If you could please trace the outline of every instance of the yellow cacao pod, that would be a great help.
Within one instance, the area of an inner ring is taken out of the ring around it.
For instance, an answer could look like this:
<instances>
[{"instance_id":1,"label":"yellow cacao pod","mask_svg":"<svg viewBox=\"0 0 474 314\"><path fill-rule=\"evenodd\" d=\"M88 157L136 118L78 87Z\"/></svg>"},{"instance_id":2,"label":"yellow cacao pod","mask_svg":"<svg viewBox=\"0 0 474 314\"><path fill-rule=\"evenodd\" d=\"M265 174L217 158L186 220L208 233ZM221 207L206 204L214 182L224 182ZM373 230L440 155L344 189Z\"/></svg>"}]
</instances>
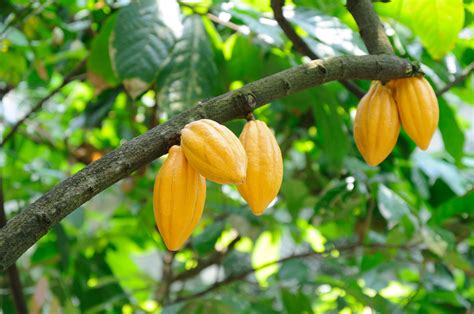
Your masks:
<instances>
[{"instance_id":1,"label":"yellow cacao pod","mask_svg":"<svg viewBox=\"0 0 474 314\"><path fill-rule=\"evenodd\" d=\"M190 164L203 176L212 181L223 184L240 184L244 182L246 177L247 163L247 157L244 149L236 136L226 127L212 120L202 119L197 121L187 124L181 132L181 146L186 157Z\"/></svg>"},{"instance_id":2,"label":"yellow cacao pod","mask_svg":"<svg viewBox=\"0 0 474 314\"><path fill-rule=\"evenodd\" d=\"M271 202L277 195L281 186L283 175L283 164L281 152L277 142L272 132L263 121L250 121L246 123L240 136L240 140L246 152L248 160L247 173L247 177L245 182L237 187L241 195L247 202L255 215L261 215Z\"/></svg>"},{"instance_id":3,"label":"yellow cacao pod","mask_svg":"<svg viewBox=\"0 0 474 314\"><path fill-rule=\"evenodd\" d=\"M436 95L433 89L427 80L423 77L412 77L410 78L399 79L390 82L390 86L393 91L393 95L398 107L399 114L403 128L409 136L421 149L426 150L430 143L432 137L438 125L439 117L439 110Z\"/></svg>"},{"instance_id":4,"label":"yellow cacao pod","mask_svg":"<svg viewBox=\"0 0 474 314\"><path fill-rule=\"evenodd\" d=\"M356 113L354 124L354 136L357 147L363 157L369 165L375 166L382 162L391 152L396 144L400 129L400 122L396 104L392 96L392 92L388 87L384 86L378 81L373 81L368 93L360 100Z\"/></svg>"},{"instance_id":5,"label":"yellow cacao pod","mask_svg":"<svg viewBox=\"0 0 474 314\"><path fill-rule=\"evenodd\" d=\"M206 187L205 178L202 176L189 164L184 155L181 147L175 145L170 148L167 158L156 177L155 182L153 196L153 201L155 220L161 235L168 249L174 251L179 250L190 236L200 219L203 211L206 194Z\"/></svg>"}]
</instances>

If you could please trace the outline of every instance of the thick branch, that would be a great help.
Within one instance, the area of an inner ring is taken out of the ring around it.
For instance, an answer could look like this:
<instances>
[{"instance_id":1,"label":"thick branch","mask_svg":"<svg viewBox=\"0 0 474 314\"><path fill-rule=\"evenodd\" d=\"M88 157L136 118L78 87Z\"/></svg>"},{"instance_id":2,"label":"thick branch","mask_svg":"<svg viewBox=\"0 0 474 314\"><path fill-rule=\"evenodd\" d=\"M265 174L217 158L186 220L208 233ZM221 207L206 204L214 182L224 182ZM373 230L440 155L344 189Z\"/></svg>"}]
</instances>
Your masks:
<instances>
[{"instance_id":1,"label":"thick branch","mask_svg":"<svg viewBox=\"0 0 474 314\"><path fill-rule=\"evenodd\" d=\"M301 54L308 57L313 60L320 59L320 58L306 43L296 32L289 22L284 16L283 11L283 7L286 0L271 0L271 6L273 10L275 20L277 21L280 27L289 39L293 44L294 48ZM354 83L350 81L344 80L338 80L343 86L357 97L362 98L365 93L361 88Z\"/></svg>"},{"instance_id":2,"label":"thick branch","mask_svg":"<svg viewBox=\"0 0 474 314\"><path fill-rule=\"evenodd\" d=\"M469 76L474 70L474 62L464 69L460 75L456 77L453 81L450 82L445 86L436 92L437 97L438 97L442 96L445 92L449 91L451 88L460 83L469 77Z\"/></svg>"},{"instance_id":3,"label":"thick branch","mask_svg":"<svg viewBox=\"0 0 474 314\"><path fill-rule=\"evenodd\" d=\"M359 28L359 31L364 42L370 54L392 54L394 53L390 43L386 35L385 30L376 12L375 11L371 0L347 0L347 7L354 18Z\"/></svg>"},{"instance_id":4,"label":"thick branch","mask_svg":"<svg viewBox=\"0 0 474 314\"><path fill-rule=\"evenodd\" d=\"M117 149L89 165L79 172L60 183L10 220L7 225L0 230L0 269L4 269L13 264L22 254L68 214L100 192L144 165L166 153L171 145L179 143L180 130L188 123L196 119L207 118L223 123L236 118L242 118L251 111L276 99L331 81L343 79L386 80L410 76L416 69L414 64L394 56L380 55L382 56L357 56L339 57L322 60L316 60L278 73L246 85L239 89L200 103L170 120L133 139Z\"/></svg>"},{"instance_id":5,"label":"thick branch","mask_svg":"<svg viewBox=\"0 0 474 314\"><path fill-rule=\"evenodd\" d=\"M23 290L19 274L18 269L14 262L7 270L12 296L15 306L16 312L19 314L26 314L28 313L26 304L25 299L23 294ZM7 220L4 206L3 183L3 179L0 173L0 227L3 227L5 225Z\"/></svg>"}]
</instances>

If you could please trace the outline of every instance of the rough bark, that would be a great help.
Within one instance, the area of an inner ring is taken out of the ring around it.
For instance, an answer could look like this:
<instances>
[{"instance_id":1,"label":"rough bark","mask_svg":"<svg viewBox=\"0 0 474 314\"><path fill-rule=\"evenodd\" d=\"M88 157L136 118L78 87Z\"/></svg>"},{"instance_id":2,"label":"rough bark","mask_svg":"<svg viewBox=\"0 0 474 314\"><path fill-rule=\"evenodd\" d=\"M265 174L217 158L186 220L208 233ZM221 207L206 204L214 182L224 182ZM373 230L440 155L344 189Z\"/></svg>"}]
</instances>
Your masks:
<instances>
[{"instance_id":1,"label":"rough bark","mask_svg":"<svg viewBox=\"0 0 474 314\"><path fill-rule=\"evenodd\" d=\"M392 54L394 53L391 45L386 35L385 30L376 12L375 11L371 0L347 0L347 7L350 12L356 21L362 38L370 54Z\"/></svg>"},{"instance_id":2,"label":"rough bark","mask_svg":"<svg viewBox=\"0 0 474 314\"><path fill-rule=\"evenodd\" d=\"M329 81L350 79L371 80L386 80L410 76L416 70L416 66L408 61L394 56L382 55L378 56L357 56L339 57L313 61L275 74L249 84L239 89L200 103L166 122L137 137L60 183L26 208L13 218L0 231L0 268L5 269L12 264L30 247L73 210L113 184L139 168L166 153L171 145L179 143L179 134L184 125L194 120L206 118L222 123L237 118L245 117L250 111L271 101Z\"/></svg>"}]
</instances>

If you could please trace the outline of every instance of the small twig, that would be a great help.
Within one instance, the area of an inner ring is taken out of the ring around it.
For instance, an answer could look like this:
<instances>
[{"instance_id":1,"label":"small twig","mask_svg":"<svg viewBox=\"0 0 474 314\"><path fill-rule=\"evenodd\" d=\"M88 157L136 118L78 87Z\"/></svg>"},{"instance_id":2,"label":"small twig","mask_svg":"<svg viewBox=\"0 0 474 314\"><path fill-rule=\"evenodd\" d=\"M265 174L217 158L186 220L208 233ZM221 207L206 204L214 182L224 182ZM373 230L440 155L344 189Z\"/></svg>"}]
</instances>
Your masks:
<instances>
[{"instance_id":1,"label":"small twig","mask_svg":"<svg viewBox=\"0 0 474 314\"><path fill-rule=\"evenodd\" d=\"M195 6L187 4L188 3L179 2L180 5L187 8L192 9L193 13L198 15L205 16L215 23L222 25L236 32L241 33L245 35L249 35L245 33L244 32L242 26L240 26L234 23L229 21L225 21L221 19L217 16L207 11L208 12L199 12L197 11Z\"/></svg>"},{"instance_id":2,"label":"small twig","mask_svg":"<svg viewBox=\"0 0 474 314\"><path fill-rule=\"evenodd\" d=\"M208 12L206 15L210 20L218 24L220 24L224 26L237 32L245 34L242 27L236 24L229 21L224 21L222 20L217 16L213 14Z\"/></svg>"},{"instance_id":3,"label":"small twig","mask_svg":"<svg viewBox=\"0 0 474 314\"><path fill-rule=\"evenodd\" d=\"M289 22L284 16L283 11L283 7L285 3L285 0L271 0L271 6L273 10L274 17L281 28L288 38L293 44L294 48L301 54L308 57L313 60L320 58L306 43L296 32ZM366 92L354 83L350 81L344 80L338 80L344 87L358 98L362 98Z\"/></svg>"},{"instance_id":4,"label":"small twig","mask_svg":"<svg viewBox=\"0 0 474 314\"><path fill-rule=\"evenodd\" d=\"M368 201L369 202L368 207L367 216L365 221L363 227L361 234L360 241L361 244L364 244L365 240L371 225L373 216L373 211L375 207L375 201L373 197L370 197Z\"/></svg>"},{"instance_id":5,"label":"small twig","mask_svg":"<svg viewBox=\"0 0 474 314\"><path fill-rule=\"evenodd\" d=\"M19 314L27 314L28 312L26 304L23 293L23 290L19 274L18 269L14 262L7 270L13 300L15 305L16 311ZM0 173L0 228L6 225L7 220L4 206L3 183L3 178Z\"/></svg>"},{"instance_id":6,"label":"small twig","mask_svg":"<svg viewBox=\"0 0 474 314\"><path fill-rule=\"evenodd\" d=\"M167 251L163 257L163 264L162 279L160 287L157 292L156 295L157 300L162 304L166 304L169 298L169 289L171 285L173 277L172 272L172 265L176 252Z\"/></svg>"},{"instance_id":7,"label":"small twig","mask_svg":"<svg viewBox=\"0 0 474 314\"><path fill-rule=\"evenodd\" d=\"M469 76L474 70L474 63L473 61L470 65L465 68L459 76L458 76L452 81L447 84L442 88L436 92L436 96L438 97L442 96L445 92L449 91L451 88L460 83L469 77Z\"/></svg>"},{"instance_id":8,"label":"small twig","mask_svg":"<svg viewBox=\"0 0 474 314\"><path fill-rule=\"evenodd\" d=\"M73 79L78 73L86 63L86 60L83 60L70 74L65 77L61 85L52 90L48 95L39 100L37 104L31 108L29 112L22 118L14 124L10 130L5 136L0 144L0 147L3 147L6 142L15 134L18 129L23 123L26 120L35 112L42 108L43 104L53 97L57 93L65 86L70 82L74 80Z\"/></svg>"}]
</instances>

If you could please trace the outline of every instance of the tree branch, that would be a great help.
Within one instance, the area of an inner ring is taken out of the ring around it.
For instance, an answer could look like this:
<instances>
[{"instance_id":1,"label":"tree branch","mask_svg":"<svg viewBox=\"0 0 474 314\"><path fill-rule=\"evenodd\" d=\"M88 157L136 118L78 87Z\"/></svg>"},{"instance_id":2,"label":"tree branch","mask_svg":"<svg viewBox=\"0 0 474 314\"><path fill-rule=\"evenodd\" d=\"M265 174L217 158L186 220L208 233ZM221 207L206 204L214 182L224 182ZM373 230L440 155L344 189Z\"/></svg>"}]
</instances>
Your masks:
<instances>
[{"instance_id":1,"label":"tree branch","mask_svg":"<svg viewBox=\"0 0 474 314\"><path fill-rule=\"evenodd\" d=\"M23 290L17 266L14 262L7 270L12 296L15 306L17 314L26 314L28 313L26 304L23 293ZM0 173L0 228L6 225L7 220L4 205L3 182L3 178Z\"/></svg>"},{"instance_id":2,"label":"tree branch","mask_svg":"<svg viewBox=\"0 0 474 314\"><path fill-rule=\"evenodd\" d=\"M474 70L474 62L473 62L463 70L461 74L454 79L454 80L450 82L445 86L436 92L436 96L438 97L442 96L445 92L449 91L452 87L460 83L469 77L469 76Z\"/></svg>"},{"instance_id":3,"label":"tree branch","mask_svg":"<svg viewBox=\"0 0 474 314\"><path fill-rule=\"evenodd\" d=\"M359 28L359 31L364 42L370 54L394 54L392 47L386 35L385 30L376 12L375 11L371 0L347 0L347 8L354 18Z\"/></svg>"},{"instance_id":4,"label":"tree branch","mask_svg":"<svg viewBox=\"0 0 474 314\"><path fill-rule=\"evenodd\" d=\"M31 204L12 219L0 231L0 269L4 269L11 265L30 247L44 235L56 224L78 207L105 189L144 165L166 153L171 145L178 144L180 140L180 131L188 123L197 119L208 118L221 123L246 116L249 112L274 100L327 82L341 79L386 80L410 76L417 71L417 65L406 60L393 56L382 55L378 56L346 56L313 61L275 74L246 85L239 89L200 103L166 122L131 140L62 182Z\"/></svg>"},{"instance_id":5,"label":"tree branch","mask_svg":"<svg viewBox=\"0 0 474 314\"><path fill-rule=\"evenodd\" d=\"M291 255L277 260L266 263L254 268L252 267L245 270L237 274L231 275L222 280L217 282L205 289L197 293L181 297L178 298L168 305L190 300L204 295L236 281L242 280L251 274L273 265L280 264L293 259L301 259L311 257L315 257L320 258L329 254L329 251L319 252L309 251L303 253ZM382 249L386 248L391 249L407 249L413 247L408 245L397 246L382 244L370 244L364 245L359 243L332 248L331 251L336 250L342 252L347 251L351 251L360 247L376 249Z\"/></svg>"},{"instance_id":6,"label":"tree branch","mask_svg":"<svg viewBox=\"0 0 474 314\"><path fill-rule=\"evenodd\" d=\"M297 51L302 55L306 56L313 60L320 59L320 58L306 43L296 32L289 22L284 16L283 11L283 7L285 3L285 0L272 0L271 3L275 20L277 21L280 27L292 43L296 51ZM340 83L348 90L358 98L362 98L366 92L354 83L350 81L344 80L339 80Z\"/></svg>"},{"instance_id":7,"label":"tree branch","mask_svg":"<svg viewBox=\"0 0 474 314\"><path fill-rule=\"evenodd\" d=\"M42 108L43 104L53 97L57 93L65 86L70 82L78 78L74 77L79 74L79 72L85 64L87 60L83 60L72 72L65 77L61 85L52 90L50 93L38 101L30 110L26 115L14 124L10 130L5 136L0 144L0 148L4 146L4 145L9 139L13 137L13 136L24 121L28 119L31 115L37 111Z\"/></svg>"}]
</instances>

